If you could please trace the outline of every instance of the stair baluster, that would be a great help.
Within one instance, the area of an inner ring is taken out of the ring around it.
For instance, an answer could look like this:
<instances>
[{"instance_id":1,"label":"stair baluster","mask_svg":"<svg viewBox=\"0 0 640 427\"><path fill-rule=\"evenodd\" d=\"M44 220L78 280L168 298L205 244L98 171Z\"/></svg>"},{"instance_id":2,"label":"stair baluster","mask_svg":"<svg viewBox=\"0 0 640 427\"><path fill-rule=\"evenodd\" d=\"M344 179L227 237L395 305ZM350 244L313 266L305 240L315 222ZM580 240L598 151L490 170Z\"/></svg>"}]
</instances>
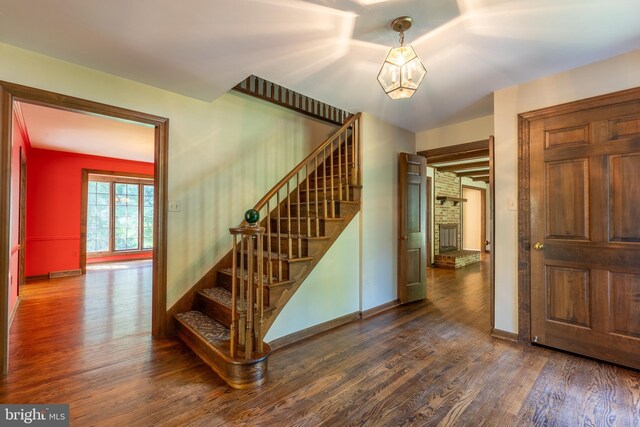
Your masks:
<instances>
[{"instance_id":1,"label":"stair baluster","mask_svg":"<svg viewBox=\"0 0 640 427\"><path fill-rule=\"evenodd\" d=\"M264 319L264 266L263 259L265 255L263 251L263 243L265 228L249 224L244 224L238 227L230 228L233 239L231 294L230 356L236 358L241 350L245 359L252 359L254 348L259 352L263 351L263 333L262 326Z\"/></svg>"}]
</instances>

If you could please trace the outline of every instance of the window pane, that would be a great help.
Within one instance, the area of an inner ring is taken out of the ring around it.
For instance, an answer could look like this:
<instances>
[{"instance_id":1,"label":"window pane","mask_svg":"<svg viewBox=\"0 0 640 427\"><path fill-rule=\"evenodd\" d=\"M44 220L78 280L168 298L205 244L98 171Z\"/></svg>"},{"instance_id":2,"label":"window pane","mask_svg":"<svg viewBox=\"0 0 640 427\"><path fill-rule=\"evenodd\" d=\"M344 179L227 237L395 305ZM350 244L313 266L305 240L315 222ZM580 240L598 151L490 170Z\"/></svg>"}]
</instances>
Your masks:
<instances>
[{"instance_id":1,"label":"window pane","mask_svg":"<svg viewBox=\"0 0 640 427\"><path fill-rule=\"evenodd\" d=\"M87 227L86 244L88 253L97 252L109 251L109 199L110 187L108 183L92 181L88 181L87 216Z\"/></svg>"},{"instance_id":2,"label":"window pane","mask_svg":"<svg viewBox=\"0 0 640 427\"><path fill-rule=\"evenodd\" d=\"M110 183L108 182L96 182L96 189L97 193L102 194L110 194Z\"/></svg>"},{"instance_id":3,"label":"window pane","mask_svg":"<svg viewBox=\"0 0 640 427\"><path fill-rule=\"evenodd\" d=\"M154 185L143 185L143 199L144 203L143 210L143 249L149 249L153 248L153 218L154 196Z\"/></svg>"},{"instance_id":4,"label":"window pane","mask_svg":"<svg viewBox=\"0 0 640 427\"><path fill-rule=\"evenodd\" d=\"M135 250L139 249L138 234L138 193L138 184L130 184L116 183L115 206L115 250Z\"/></svg>"}]
</instances>

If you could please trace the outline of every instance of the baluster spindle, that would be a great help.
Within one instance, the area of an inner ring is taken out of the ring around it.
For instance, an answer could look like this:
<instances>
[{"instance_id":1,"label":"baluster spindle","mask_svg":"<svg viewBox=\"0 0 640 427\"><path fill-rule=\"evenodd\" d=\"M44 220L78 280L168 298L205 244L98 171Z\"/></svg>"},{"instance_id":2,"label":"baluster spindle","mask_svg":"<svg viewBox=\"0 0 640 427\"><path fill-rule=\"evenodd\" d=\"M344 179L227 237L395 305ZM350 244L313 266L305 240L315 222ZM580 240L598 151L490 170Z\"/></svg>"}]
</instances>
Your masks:
<instances>
[{"instance_id":1,"label":"baluster spindle","mask_svg":"<svg viewBox=\"0 0 640 427\"><path fill-rule=\"evenodd\" d=\"M232 268L231 291L231 314L230 337L230 354L232 358L236 357L237 349L237 339L236 332L237 334L236 316L237 294L237 265L237 235L233 233L232 240L233 238L232 255Z\"/></svg>"},{"instance_id":2,"label":"baluster spindle","mask_svg":"<svg viewBox=\"0 0 640 427\"><path fill-rule=\"evenodd\" d=\"M281 227L281 217L280 212L281 208L280 203L280 190L278 189L276 195L276 199L277 231L277 241L278 253L277 251L278 257L278 281L281 282L282 280L282 261L280 258L280 254L282 253L281 242L282 238Z\"/></svg>"},{"instance_id":3,"label":"baluster spindle","mask_svg":"<svg viewBox=\"0 0 640 427\"><path fill-rule=\"evenodd\" d=\"M264 269L262 252L263 254L262 236L258 236L258 257L257 276L258 274L257 283L257 296L256 301L258 317L256 332L255 334L257 342L257 350L260 354L264 351L263 340L264 305L264 283L263 276Z\"/></svg>"},{"instance_id":4,"label":"baluster spindle","mask_svg":"<svg viewBox=\"0 0 640 427\"><path fill-rule=\"evenodd\" d=\"M340 134L337 139L338 145L337 151L338 157L338 200L342 200L342 161L341 151L342 145L342 134Z\"/></svg>"},{"instance_id":5,"label":"baluster spindle","mask_svg":"<svg viewBox=\"0 0 640 427\"><path fill-rule=\"evenodd\" d=\"M247 282L246 301L246 313L245 336L245 359L250 359L253 349L252 350L253 338L253 318L254 306L253 302L254 288L254 282L255 278L254 273L254 235L249 235L244 238L247 240L247 274L248 278Z\"/></svg>"},{"instance_id":6,"label":"baluster spindle","mask_svg":"<svg viewBox=\"0 0 640 427\"><path fill-rule=\"evenodd\" d=\"M327 163L326 146L323 152L323 160L322 164L323 174L323 210L324 218L328 218L329 217L328 213L327 194L327 181L326 176L327 172L326 172L328 164Z\"/></svg>"},{"instance_id":7,"label":"baluster spindle","mask_svg":"<svg viewBox=\"0 0 640 427\"><path fill-rule=\"evenodd\" d=\"M334 169L334 164L333 157L334 147L333 149L335 139L331 140L329 153L330 159L330 200L329 200L331 211L331 218L335 218L334 190L334 177L333 173ZM326 188L325 190L325 196L326 194Z\"/></svg>"},{"instance_id":8,"label":"baluster spindle","mask_svg":"<svg viewBox=\"0 0 640 427\"><path fill-rule=\"evenodd\" d=\"M360 145L360 120L358 117L354 123L355 136L354 141L356 148L356 154L358 157L358 161L356 164L357 173L356 176L356 185L362 185L361 168L360 162L362 161L361 152L362 149Z\"/></svg>"},{"instance_id":9,"label":"baluster spindle","mask_svg":"<svg viewBox=\"0 0 640 427\"><path fill-rule=\"evenodd\" d=\"M348 143L349 139L348 134L345 130L344 137L344 143L343 147L344 151L344 167L345 189L345 196L344 200L350 200L349 191L349 176L350 172L349 167L349 150Z\"/></svg>"},{"instance_id":10,"label":"baluster spindle","mask_svg":"<svg viewBox=\"0 0 640 427\"><path fill-rule=\"evenodd\" d=\"M306 180L305 178L306 186L306 190L305 194L306 198L306 205L307 215L306 219L307 227L307 238L311 237L311 218L310 201L311 197L309 189L309 182L311 178L309 171L309 161L305 166L305 172ZM300 199L299 202L300 204Z\"/></svg>"},{"instance_id":11,"label":"baluster spindle","mask_svg":"<svg viewBox=\"0 0 640 427\"><path fill-rule=\"evenodd\" d=\"M269 284L273 284L273 277L272 254L272 244L271 239L272 241L271 224L271 216L270 201L267 201L266 204L267 218L266 225L267 253L268 259L267 270L268 278L267 280Z\"/></svg>"},{"instance_id":12,"label":"baluster spindle","mask_svg":"<svg viewBox=\"0 0 640 427\"><path fill-rule=\"evenodd\" d=\"M300 192L299 171L296 174L296 180L297 202L297 241L298 247L297 254L298 258L302 258L301 249L302 245L301 244L301 237L302 233L301 224L301 211L303 205L300 200Z\"/></svg>"},{"instance_id":13,"label":"baluster spindle","mask_svg":"<svg viewBox=\"0 0 640 427\"><path fill-rule=\"evenodd\" d=\"M319 229L319 213L320 211L318 203L318 172L319 174L318 165L318 156L315 156L314 161L314 175L315 181L314 185L315 201L315 208L316 216L315 214L316 237L319 237L320 234Z\"/></svg>"},{"instance_id":14,"label":"baluster spindle","mask_svg":"<svg viewBox=\"0 0 640 427\"><path fill-rule=\"evenodd\" d=\"M349 128L351 129L351 142L352 156L351 177L351 181L352 185L356 185L357 183L355 182L357 178L356 176L357 164L356 154L355 135L354 131L355 127L353 126Z\"/></svg>"},{"instance_id":15,"label":"baluster spindle","mask_svg":"<svg viewBox=\"0 0 640 427\"><path fill-rule=\"evenodd\" d=\"M245 256L245 238L243 235L240 240L240 278L239 285L240 283L239 292L239 303L238 340L241 344L245 342L245 328L246 310L244 296L245 298L245 262L244 264Z\"/></svg>"},{"instance_id":16,"label":"baluster spindle","mask_svg":"<svg viewBox=\"0 0 640 427\"><path fill-rule=\"evenodd\" d=\"M287 213L287 226L288 248L288 259L291 259L292 255L292 245L291 222L291 212L290 181L287 181L286 187L287 197L286 201Z\"/></svg>"}]
</instances>

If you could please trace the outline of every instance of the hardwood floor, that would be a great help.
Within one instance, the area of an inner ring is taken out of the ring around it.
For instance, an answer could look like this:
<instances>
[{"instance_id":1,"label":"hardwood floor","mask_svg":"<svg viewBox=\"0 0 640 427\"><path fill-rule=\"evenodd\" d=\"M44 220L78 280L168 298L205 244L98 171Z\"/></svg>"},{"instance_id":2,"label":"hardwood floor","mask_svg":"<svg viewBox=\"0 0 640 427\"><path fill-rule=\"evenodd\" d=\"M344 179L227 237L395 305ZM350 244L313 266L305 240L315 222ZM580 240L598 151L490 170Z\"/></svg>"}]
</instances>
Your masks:
<instances>
[{"instance_id":1,"label":"hardwood floor","mask_svg":"<svg viewBox=\"0 0 640 427\"><path fill-rule=\"evenodd\" d=\"M178 340L150 338L151 264L138 262L129 268L92 271L84 276L26 284L12 330L10 374L0 380L0 403L71 403L72 425L199 426L239 425L262 426L424 425L497 426L640 426L640 372L568 354L490 338L487 304L488 283L486 269L476 265L457 270L428 269L428 300L393 309L363 321L355 322L276 351L269 360L269 381L258 390L232 390Z\"/></svg>"}]
</instances>

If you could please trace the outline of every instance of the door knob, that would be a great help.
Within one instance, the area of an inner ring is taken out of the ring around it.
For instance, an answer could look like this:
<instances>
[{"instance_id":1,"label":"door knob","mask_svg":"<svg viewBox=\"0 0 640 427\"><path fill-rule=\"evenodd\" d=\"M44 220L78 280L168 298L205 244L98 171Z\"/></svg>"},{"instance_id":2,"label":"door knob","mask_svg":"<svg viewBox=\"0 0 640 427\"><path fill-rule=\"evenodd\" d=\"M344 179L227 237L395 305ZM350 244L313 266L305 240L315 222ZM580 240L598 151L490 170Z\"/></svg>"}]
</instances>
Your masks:
<instances>
[{"instance_id":1,"label":"door knob","mask_svg":"<svg viewBox=\"0 0 640 427\"><path fill-rule=\"evenodd\" d=\"M401 239L401 240L405 241L408 240L408 236L404 235L406 236L402 236Z\"/></svg>"},{"instance_id":2,"label":"door knob","mask_svg":"<svg viewBox=\"0 0 640 427\"><path fill-rule=\"evenodd\" d=\"M533 247L536 250L540 251L544 249L544 245L542 243L538 242L536 242Z\"/></svg>"}]
</instances>

